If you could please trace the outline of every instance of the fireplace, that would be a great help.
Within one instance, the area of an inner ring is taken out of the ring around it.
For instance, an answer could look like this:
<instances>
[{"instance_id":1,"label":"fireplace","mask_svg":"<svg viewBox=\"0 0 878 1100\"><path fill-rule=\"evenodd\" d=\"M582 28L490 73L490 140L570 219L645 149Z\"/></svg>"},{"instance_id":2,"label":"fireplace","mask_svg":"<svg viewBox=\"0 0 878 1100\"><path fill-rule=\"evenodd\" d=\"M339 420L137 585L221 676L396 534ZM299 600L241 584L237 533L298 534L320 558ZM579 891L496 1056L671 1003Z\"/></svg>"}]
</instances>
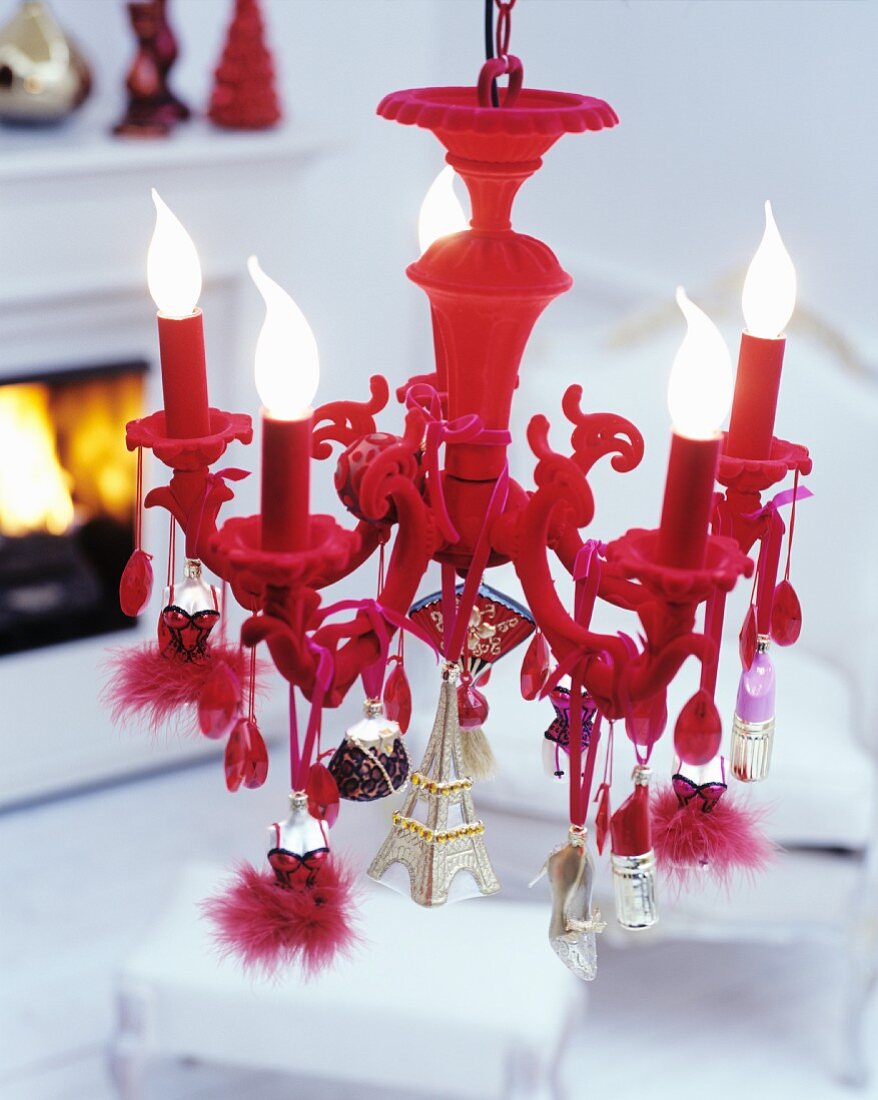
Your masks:
<instances>
[{"instance_id":1,"label":"fireplace","mask_svg":"<svg viewBox=\"0 0 878 1100\"><path fill-rule=\"evenodd\" d=\"M127 420L143 415L146 362L140 360L5 377L0 387L0 656L118 630L132 625L118 607L118 579L133 546L135 458L118 445Z\"/></svg>"}]
</instances>

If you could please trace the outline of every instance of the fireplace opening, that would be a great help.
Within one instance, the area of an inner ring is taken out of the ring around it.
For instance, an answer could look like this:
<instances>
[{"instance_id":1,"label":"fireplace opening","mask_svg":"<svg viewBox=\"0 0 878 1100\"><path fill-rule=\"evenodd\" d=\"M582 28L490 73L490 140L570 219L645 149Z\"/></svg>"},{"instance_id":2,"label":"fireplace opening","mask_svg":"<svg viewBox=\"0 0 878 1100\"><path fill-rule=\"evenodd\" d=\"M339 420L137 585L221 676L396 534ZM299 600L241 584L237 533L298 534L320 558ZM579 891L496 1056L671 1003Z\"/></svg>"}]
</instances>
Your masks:
<instances>
[{"instance_id":1,"label":"fireplace opening","mask_svg":"<svg viewBox=\"0 0 878 1100\"><path fill-rule=\"evenodd\" d=\"M136 458L123 445L125 423L142 415L146 362L138 361L4 379L0 385L0 655L119 630L134 625L119 609L118 580L134 545Z\"/></svg>"}]
</instances>

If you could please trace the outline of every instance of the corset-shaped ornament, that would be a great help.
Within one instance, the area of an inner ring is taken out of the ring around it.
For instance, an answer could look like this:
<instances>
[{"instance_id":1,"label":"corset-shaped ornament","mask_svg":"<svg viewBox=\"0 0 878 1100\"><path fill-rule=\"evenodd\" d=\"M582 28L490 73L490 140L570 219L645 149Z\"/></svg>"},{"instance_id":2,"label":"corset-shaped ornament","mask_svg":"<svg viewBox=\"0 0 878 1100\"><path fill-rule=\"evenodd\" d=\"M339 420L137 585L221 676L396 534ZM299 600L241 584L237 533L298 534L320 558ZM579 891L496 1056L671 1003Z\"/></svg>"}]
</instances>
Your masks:
<instances>
[{"instance_id":1,"label":"corset-shaped ornament","mask_svg":"<svg viewBox=\"0 0 878 1100\"><path fill-rule=\"evenodd\" d=\"M621 926L629 930L644 930L653 926L658 920L655 892L656 876L656 858L652 846L649 801L650 768L638 766L633 771L634 791L611 818L612 868L617 919Z\"/></svg>"},{"instance_id":2,"label":"corset-shaped ornament","mask_svg":"<svg viewBox=\"0 0 878 1100\"><path fill-rule=\"evenodd\" d=\"M364 718L348 729L343 740L330 760L329 770L336 782L340 797L351 801L372 801L388 796L401 788L408 777L410 767L399 724L385 716L382 701L370 698L364 702Z\"/></svg>"},{"instance_id":3,"label":"corset-shaped ornament","mask_svg":"<svg viewBox=\"0 0 878 1100\"><path fill-rule=\"evenodd\" d=\"M775 725L775 677L773 665L768 650L770 642L767 636L759 635L756 654L750 667L741 673L734 716L731 761L733 775L742 782L754 782L764 780L769 772Z\"/></svg>"},{"instance_id":4,"label":"corset-shaped ornament","mask_svg":"<svg viewBox=\"0 0 878 1100\"><path fill-rule=\"evenodd\" d=\"M570 689L557 685L551 692L549 697L556 715L552 722L544 734L542 746L542 758L544 770L547 776L560 779L566 775L564 760L565 754L569 753ZM583 749L587 748L593 724L594 706L585 691L582 696L582 717Z\"/></svg>"},{"instance_id":5,"label":"corset-shaped ornament","mask_svg":"<svg viewBox=\"0 0 878 1100\"><path fill-rule=\"evenodd\" d=\"M292 792L290 796L291 813L285 822L275 824L269 828L270 846L266 856L280 885L289 888L301 885L312 885L319 869L329 856L329 849L322 823L309 814L306 792Z\"/></svg>"},{"instance_id":6,"label":"corset-shaped ornament","mask_svg":"<svg viewBox=\"0 0 878 1100\"><path fill-rule=\"evenodd\" d=\"M210 585L203 579L201 562L197 559L186 559L183 581L165 589L165 605L160 616L158 628L158 643L162 654L187 661L201 661L208 655L208 640L210 633L220 618L220 599L216 588Z\"/></svg>"}]
</instances>

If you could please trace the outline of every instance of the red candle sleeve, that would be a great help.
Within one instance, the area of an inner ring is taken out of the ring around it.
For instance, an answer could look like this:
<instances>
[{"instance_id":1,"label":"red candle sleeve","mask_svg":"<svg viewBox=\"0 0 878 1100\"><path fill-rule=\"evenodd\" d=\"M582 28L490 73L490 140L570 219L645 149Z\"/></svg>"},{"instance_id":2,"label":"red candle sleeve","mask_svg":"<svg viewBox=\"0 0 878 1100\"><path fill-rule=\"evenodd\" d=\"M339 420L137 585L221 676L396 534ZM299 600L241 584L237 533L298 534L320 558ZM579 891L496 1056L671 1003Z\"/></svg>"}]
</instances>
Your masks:
<instances>
[{"instance_id":1,"label":"red candle sleeve","mask_svg":"<svg viewBox=\"0 0 878 1100\"><path fill-rule=\"evenodd\" d=\"M312 419L310 414L298 420L274 419L263 409L262 419L261 545L263 550L282 552L293 552L305 549L309 543L310 515L310 474Z\"/></svg>"},{"instance_id":2,"label":"red candle sleeve","mask_svg":"<svg viewBox=\"0 0 878 1100\"><path fill-rule=\"evenodd\" d=\"M692 439L673 432L657 548L657 561L666 566L685 569L697 569L703 566L713 499L714 485L721 444L721 436L707 439Z\"/></svg>"},{"instance_id":3,"label":"red candle sleeve","mask_svg":"<svg viewBox=\"0 0 878 1100\"><path fill-rule=\"evenodd\" d=\"M612 816L610 824L612 853L617 856L637 856L647 854L652 848L649 803L649 786L638 783L633 792Z\"/></svg>"},{"instance_id":4,"label":"red candle sleeve","mask_svg":"<svg viewBox=\"0 0 878 1100\"><path fill-rule=\"evenodd\" d=\"M767 459L770 454L776 414L786 338L766 339L744 332L742 335L726 451L731 456L748 459Z\"/></svg>"},{"instance_id":5,"label":"red candle sleeve","mask_svg":"<svg viewBox=\"0 0 878 1100\"><path fill-rule=\"evenodd\" d=\"M161 313L157 314L166 433L169 437L186 439L209 436L210 430L202 311L198 309L188 317L180 318L169 317Z\"/></svg>"}]
</instances>

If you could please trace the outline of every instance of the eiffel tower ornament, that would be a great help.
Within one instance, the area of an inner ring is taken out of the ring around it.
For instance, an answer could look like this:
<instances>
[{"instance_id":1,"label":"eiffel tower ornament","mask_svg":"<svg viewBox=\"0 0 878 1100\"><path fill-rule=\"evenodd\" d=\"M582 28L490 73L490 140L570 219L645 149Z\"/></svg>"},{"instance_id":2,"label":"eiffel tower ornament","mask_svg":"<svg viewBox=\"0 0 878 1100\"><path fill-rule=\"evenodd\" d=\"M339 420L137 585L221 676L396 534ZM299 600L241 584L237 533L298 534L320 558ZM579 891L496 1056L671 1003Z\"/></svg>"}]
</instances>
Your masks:
<instances>
[{"instance_id":1,"label":"eiffel tower ornament","mask_svg":"<svg viewBox=\"0 0 878 1100\"><path fill-rule=\"evenodd\" d=\"M501 887L492 867L483 838L485 827L476 817L471 794L473 780L465 774L462 766L457 696L458 666L448 664L444 670L440 697L433 728L420 768L411 775L411 790L401 811L394 813L392 827L368 870L369 877L380 880L392 864L400 863L408 869L412 901L426 907L443 905L448 899L451 882L459 871L469 871L483 896L498 892ZM421 817L416 816L421 803Z\"/></svg>"}]
</instances>

